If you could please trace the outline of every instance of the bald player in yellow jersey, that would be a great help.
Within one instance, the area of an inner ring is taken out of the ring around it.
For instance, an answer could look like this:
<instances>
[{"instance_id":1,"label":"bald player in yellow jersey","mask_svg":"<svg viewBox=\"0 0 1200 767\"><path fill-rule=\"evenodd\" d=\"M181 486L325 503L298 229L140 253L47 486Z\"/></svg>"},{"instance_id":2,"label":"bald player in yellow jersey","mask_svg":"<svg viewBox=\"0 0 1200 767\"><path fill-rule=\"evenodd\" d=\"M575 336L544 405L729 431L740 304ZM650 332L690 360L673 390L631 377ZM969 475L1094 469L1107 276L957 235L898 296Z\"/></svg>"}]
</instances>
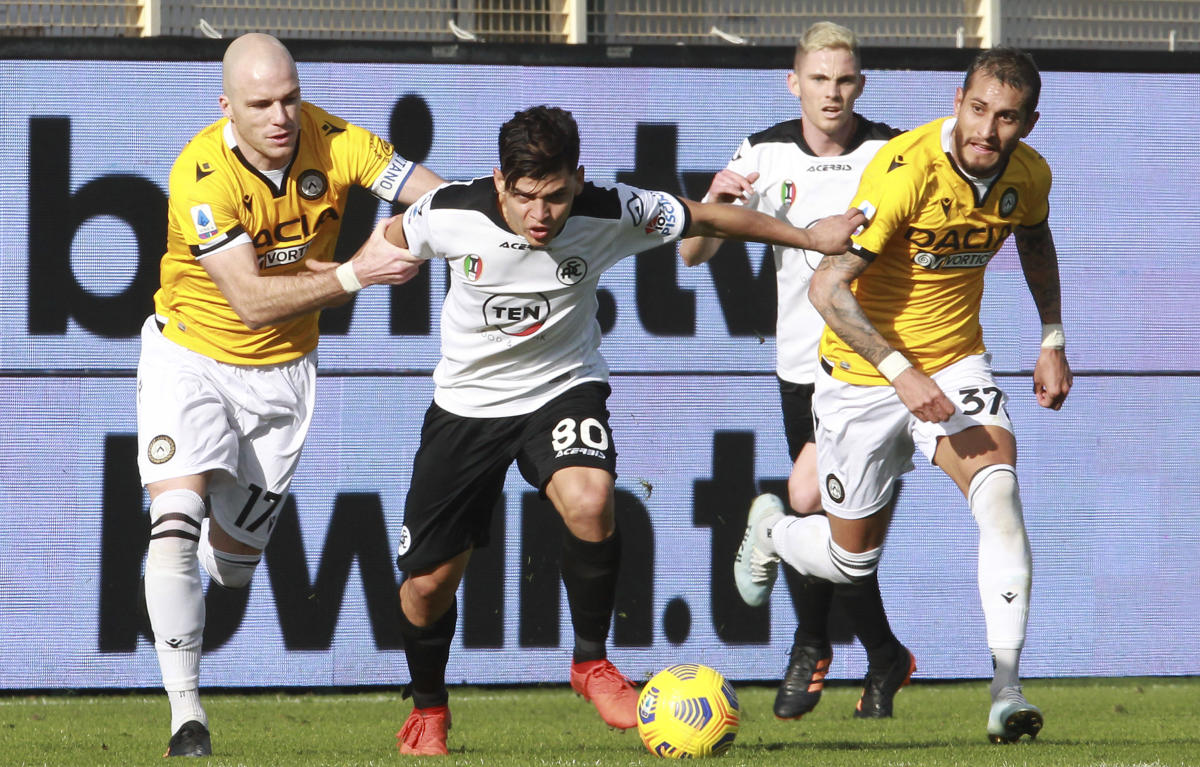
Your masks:
<instances>
[{"instance_id":1,"label":"bald player in yellow jersey","mask_svg":"<svg viewBox=\"0 0 1200 767\"><path fill-rule=\"evenodd\" d=\"M314 406L319 309L343 303L365 285L404 283L416 273L420 263L382 237L391 219L381 222L353 259L339 266L331 261L350 187L362 186L387 202L411 203L442 181L438 176L396 154L389 142L301 100L297 70L288 50L272 36L250 33L231 42L223 59L222 119L202 131L184 148L171 171L167 252L163 257L154 313L143 326L137 390L139 469L150 498L150 535L144 581L146 602L172 718L167 756L204 756L212 753L208 720L197 691L205 605L198 565L202 563L214 582L229 588L247 587L266 545L303 447Z\"/></svg>"},{"instance_id":2,"label":"bald player in yellow jersey","mask_svg":"<svg viewBox=\"0 0 1200 767\"><path fill-rule=\"evenodd\" d=\"M1016 445L1003 391L995 384L979 321L985 267L1011 233L1043 326L1043 341L1033 375L1034 391L1040 405L1058 411L1069 392L1072 380L1064 349L1057 258L1048 224L1050 171L1042 157L1022 142L1036 124L1041 77L1028 54L1004 47L979 54L955 97L954 116L900 135L886 144L868 165L853 202L870 220L847 253L823 258L810 283L809 298L828 324L820 344L821 365L813 400L823 516L763 519L748 532L761 556L777 556L801 572L835 582L856 582L875 572L891 518L892 485L911 468L915 445L961 489L979 526L978 581L995 672L987 733L992 742L1014 742L1024 735L1035 737L1043 725L1043 713L1024 698L1019 678L1019 656L1025 640L1032 567L1016 476Z\"/></svg>"}]
</instances>

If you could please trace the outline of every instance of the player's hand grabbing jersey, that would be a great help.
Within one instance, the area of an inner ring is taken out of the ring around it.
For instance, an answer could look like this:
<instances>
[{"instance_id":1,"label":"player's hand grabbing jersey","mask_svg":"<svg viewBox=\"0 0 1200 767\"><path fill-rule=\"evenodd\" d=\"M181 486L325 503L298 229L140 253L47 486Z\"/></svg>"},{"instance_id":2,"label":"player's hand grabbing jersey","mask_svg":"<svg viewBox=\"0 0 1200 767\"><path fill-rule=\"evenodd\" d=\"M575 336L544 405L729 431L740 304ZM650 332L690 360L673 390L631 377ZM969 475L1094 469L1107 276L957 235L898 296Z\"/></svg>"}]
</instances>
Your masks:
<instances>
[{"instance_id":1,"label":"player's hand grabbing jersey","mask_svg":"<svg viewBox=\"0 0 1200 767\"><path fill-rule=\"evenodd\" d=\"M760 174L754 185L755 193L744 205L803 229L823 217L844 213L849 207L864 170L875 153L899 132L889 126L857 116L858 128L845 153L831 157L817 156L804 140L801 119L785 121L746 138L727 167L745 177L755 172ZM825 322L808 300L807 291L812 274L822 257L820 252L773 246L778 291L776 341L778 375L785 380L796 383L811 383L815 378L818 342Z\"/></svg>"},{"instance_id":2,"label":"player's hand grabbing jersey","mask_svg":"<svg viewBox=\"0 0 1200 767\"><path fill-rule=\"evenodd\" d=\"M518 415L533 411L562 392L585 381L607 381L607 366L599 351L601 336L597 318L596 285L602 273L625 257L680 238L687 229L688 213L681 201L668 193L647 191L619 184L609 187L586 183L560 233L546 247L534 247L508 227L500 212L491 175L468 182L447 184L427 194L408 209L402 222L410 251L419 258L445 258L451 282L441 316L442 358L434 372L436 404L457 415L475 417Z\"/></svg>"},{"instance_id":3,"label":"player's hand grabbing jersey","mask_svg":"<svg viewBox=\"0 0 1200 767\"><path fill-rule=\"evenodd\" d=\"M243 158L226 118L202 130L182 151L171 171L167 249L161 265L161 287L155 296L155 312L166 321L164 335L183 346L223 362L256 365L274 364L302 356L316 347L318 339L317 311L257 331L246 328L200 262L205 256L240 243L253 243L260 272L269 276L303 272L305 259L331 261L350 186L363 186L385 201L394 201L415 166L395 153L391 144L308 103L302 103L297 151L279 186Z\"/></svg>"},{"instance_id":4,"label":"player's hand grabbing jersey","mask_svg":"<svg viewBox=\"0 0 1200 767\"><path fill-rule=\"evenodd\" d=\"M865 212L870 223L854 237L851 251L873 262L851 286L856 299L876 329L923 372L931 374L963 358L985 351L979 318L985 267L1016 226L1037 226L1047 219L1051 174L1047 163L1036 151L1021 142L981 198L972 182L962 175L948 155L954 121L948 117L903 134L889 142L868 166L852 204ZM853 384L887 384L876 369L827 328L821 338L820 355L832 366L835 377Z\"/></svg>"}]
</instances>

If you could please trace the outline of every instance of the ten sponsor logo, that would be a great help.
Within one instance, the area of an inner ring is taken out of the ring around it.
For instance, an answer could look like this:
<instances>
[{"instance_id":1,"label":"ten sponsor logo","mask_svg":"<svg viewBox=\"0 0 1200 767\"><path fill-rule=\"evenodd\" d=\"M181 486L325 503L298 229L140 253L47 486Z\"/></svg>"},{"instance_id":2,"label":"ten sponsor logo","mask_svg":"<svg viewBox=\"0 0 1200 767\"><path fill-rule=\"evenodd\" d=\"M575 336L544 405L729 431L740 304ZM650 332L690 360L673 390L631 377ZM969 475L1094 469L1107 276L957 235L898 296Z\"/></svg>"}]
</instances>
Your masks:
<instances>
[{"instance_id":1,"label":"ten sponsor logo","mask_svg":"<svg viewBox=\"0 0 1200 767\"><path fill-rule=\"evenodd\" d=\"M484 324L508 336L523 337L534 335L544 326L550 315L550 301L545 295L539 293L519 295L492 295L484 302L483 309Z\"/></svg>"},{"instance_id":2,"label":"ten sponsor logo","mask_svg":"<svg viewBox=\"0 0 1200 767\"><path fill-rule=\"evenodd\" d=\"M412 543L412 537L410 532L406 525L401 527L399 538L399 542L397 550L397 556L402 556L406 554L410 548Z\"/></svg>"}]
</instances>

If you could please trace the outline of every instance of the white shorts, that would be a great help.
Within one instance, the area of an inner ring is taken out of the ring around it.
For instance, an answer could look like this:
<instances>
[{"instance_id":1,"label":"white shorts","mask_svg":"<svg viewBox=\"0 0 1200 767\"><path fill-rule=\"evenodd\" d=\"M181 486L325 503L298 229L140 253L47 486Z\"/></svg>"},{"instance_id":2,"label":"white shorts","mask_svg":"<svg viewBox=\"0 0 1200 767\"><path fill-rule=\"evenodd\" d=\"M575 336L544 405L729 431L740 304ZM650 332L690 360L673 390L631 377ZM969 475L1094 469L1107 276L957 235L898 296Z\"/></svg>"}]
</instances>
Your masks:
<instances>
[{"instance_id":1,"label":"white shorts","mask_svg":"<svg viewBox=\"0 0 1200 767\"><path fill-rule=\"evenodd\" d=\"M827 513L843 519L858 519L871 515L885 506L892 496L892 484L902 475L914 468L912 457L914 445L932 462L938 439L980 425L1000 426L1012 433L1012 425L1006 410L1007 396L996 384L992 374L990 354L972 355L949 366L931 376L955 405L955 412L946 423L930 423L919 420L902 403L890 385L865 386L845 383L826 373L818 373L812 406L816 420L817 468L821 483L822 504Z\"/></svg>"},{"instance_id":2,"label":"white shorts","mask_svg":"<svg viewBox=\"0 0 1200 767\"><path fill-rule=\"evenodd\" d=\"M265 547L293 475L311 421L315 397L316 352L280 365L244 366L222 363L183 347L163 337L154 315L143 324L137 378L138 458L142 484L214 471L207 490L210 512L224 530L243 544L260 549Z\"/></svg>"}]
</instances>

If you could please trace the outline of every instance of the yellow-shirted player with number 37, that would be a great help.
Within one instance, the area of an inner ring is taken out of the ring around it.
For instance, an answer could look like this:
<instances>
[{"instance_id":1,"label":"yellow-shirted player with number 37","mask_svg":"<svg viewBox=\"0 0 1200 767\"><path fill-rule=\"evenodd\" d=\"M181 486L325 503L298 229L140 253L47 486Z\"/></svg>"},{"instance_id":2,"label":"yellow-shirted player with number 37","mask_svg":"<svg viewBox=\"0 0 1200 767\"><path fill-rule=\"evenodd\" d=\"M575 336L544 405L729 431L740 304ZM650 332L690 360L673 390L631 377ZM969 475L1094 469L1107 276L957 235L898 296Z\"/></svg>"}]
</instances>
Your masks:
<instances>
[{"instance_id":1,"label":"yellow-shirted player with number 37","mask_svg":"<svg viewBox=\"0 0 1200 767\"><path fill-rule=\"evenodd\" d=\"M222 119L200 132L182 151L170 174L168 236L154 312L142 328L137 390L139 470L150 497L150 535L144 580L146 604L172 720L167 756L204 756L212 753L208 722L198 691L204 600L198 562L216 583L229 588L247 587L266 546L303 446L314 407L319 309L342 303L367 284L402 284L416 274L420 263L382 237L390 220L381 223L353 259L339 266L331 262L350 187L362 186L387 202L411 203L442 179L396 154L389 142L301 100L297 69L285 46L269 35L247 34L231 42L223 59Z\"/></svg>"},{"instance_id":2,"label":"yellow-shirted player with number 37","mask_svg":"<svg viewBox=\"0 0 1200 767\"><path fill-rule=\"evenodd\" d=\"M853 202L870 219L846 254L825 257L812 277L808 295L828 324L819 347L823 374L818 374L813 403L824 516L764 518L748 532L762 556L776 556L803 573L845 584L867 577L877 568L890 519L892 484L911 468L914 445L954 481L966 497L979 528L978 581L994 668L987 735L994 742L1011 742L1042 729L1043 713L1024 698L1017 669L1026 634L1032 566L1016 475L1016 442L1005 406L1007 397L994 380L979 321L985 267L1011 233L1043 327L1043 340L1033 376L1035 393L1041 406L1058 411L1073 382L1064 351L1057 258L1048 224L1051 173L1044 159L1022 141L1036 124L1041 78L1030 56L1009 47L981 52L955 96L955 114L894 138L877 153L865 172Z\"/></svg>"}]
</instances>

